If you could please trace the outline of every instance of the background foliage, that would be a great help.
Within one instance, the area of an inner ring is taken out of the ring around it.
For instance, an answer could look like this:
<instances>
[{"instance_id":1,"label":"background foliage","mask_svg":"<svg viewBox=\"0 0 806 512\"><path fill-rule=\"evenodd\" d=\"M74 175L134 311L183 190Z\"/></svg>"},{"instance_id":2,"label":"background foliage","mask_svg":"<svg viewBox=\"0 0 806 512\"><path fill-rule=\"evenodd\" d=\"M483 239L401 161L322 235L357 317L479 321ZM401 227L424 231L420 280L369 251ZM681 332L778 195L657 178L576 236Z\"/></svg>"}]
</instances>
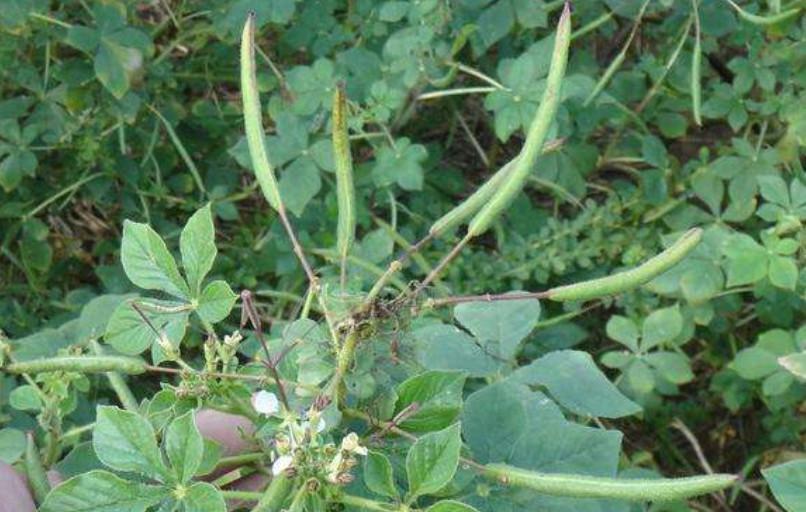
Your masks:
<instances>
[{"instance_id":1,"label":"background foliage","mask_svg":"<svg viewBox=\"0 0 806 512\"><path fill-rule=\"evenodd\" d=\"M106 330L106 342L117 347L105 324L120 303L138 292L121 265L121 237L151 237L143 222L165 237L167 258L181 245L180 232L187 219L207 203L217 228L218 257L173 296L202 300L211 307L170 320L168 338L201 349L204 321L237 327L233 290L253 289L277 336L299 310L307 284L276 215L266 206L254 182L243 132L238 81L238 39L247 11L256 10L259 27L259 84L269 118L267 143L301 242L331 277L338 274L334 164L329 135L330 98L338 80L345 80L350 103L359 228L349 267L357 286L371 284L397 252L422 237L431 222L476 188L490 173L515 156L544 89L554 26L562 2L530 0L305 1L195 0L149 2L12 0L0 9L0 316L15 357L22 360L79 350ZM431 372L464 371L476 379L514 372L514 378L473 391L462 409L465 439L482 462L528 460L534 469L562 469L527 447L502 455L498 444L475 432L495 430L493 410L516 417L539 404L516 387L542 385L569 412L609 424L614 417L625 434L625 454L590 454L589 464L677 474L700 469L694 446L682 432L693 433L713 469L743 474L757 484L763 467L804 457L806 389L802 382L805 344L806 183L800 154L806 132L804 21L799 13L776 23L760 23L803 2L748 1L737 11L726 1L702 1L695 17L691 2L619 0L578 0L575 7L572 52L552 139L561 139L560 148L541 157L525 191L490 232L465 250L433 289L457 294L541 289L614 272L658 253L675 232L700 225L705 241L682 263L644 289L582 306L501 304L481 312L461 305L450 316L414 322L415 354L402 354ZM54 412L22 380L4 375L0 392L0 459L15 462L21 431L49 422L42 411ZM105 382L78 375L43 381L64 429L94 421L94 405L115 399ZM600 363L615 385L610 401L585 403L552 387L559 369L585 367ZM393 285L423 277L453 242L436 240ZM366 373L354 376L350 391L369 398L383 382L371 374L372 356L365 354ZM583 443L606 447L612 431L573 430ZM732 510L757 510L760 501L744 492L728 498ZM569 432L556 405L532 417ZM141 377L132 384L139 398L158 391L158 381ZM596 84L623 48L625 59L600 91ZM317 386L316 361L312 358L299 376ZM502 361L466 347L495 344ZM251 357L258 346L252 337L241 350ZM753 488L769 497L764 483Z\"/></svg>"}]
</instances>

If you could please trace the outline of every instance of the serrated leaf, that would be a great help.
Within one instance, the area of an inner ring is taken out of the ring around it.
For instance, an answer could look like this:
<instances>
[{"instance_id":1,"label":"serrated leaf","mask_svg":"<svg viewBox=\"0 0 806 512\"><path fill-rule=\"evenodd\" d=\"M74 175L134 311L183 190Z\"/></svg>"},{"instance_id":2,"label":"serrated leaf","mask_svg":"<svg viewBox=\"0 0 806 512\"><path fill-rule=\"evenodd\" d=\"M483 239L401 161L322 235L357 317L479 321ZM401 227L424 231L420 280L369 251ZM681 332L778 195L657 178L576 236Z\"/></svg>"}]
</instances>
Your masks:
<instances>
[{"instance_id":1,"label":"serrated leaf","mask_svg":"<svg viewBox=\"0 0 806 512\"><path fill-rule=\"evenodd\" d=\"M195 475L201 464L204 452L204 443L200 432L196 424L194 412L189 411L175 419L168 425L165 434L165 450L172 467L180 483L186 483Z\"/></svg>"},{"instance_id":2,"label":"serrated leaf","mask_svg":"<svg viewBox=\"0 0 806 512\"><path fill-rule=\"evenodd\" d=\"M74 477L64 482L50 492L39 510L43 512L80 512L84 511L101 512L144 512L148 508L158 503L168 495L168 491L165 487L151 485L125 480L111 473L101 470L95 470Z\"/></svg>"},{"instance_id":3,"label":"serrated leaf","mask_svg":"<svg viewBox=\"0 0 806 512\"><path fill-rule=\"evenodd\" d=\"M182 231L180 237L180 251L185 274L191 293L195 298L200 292L202 282L212 267L217 253L215 242L215 234L210 203L192 214Z\"/></svg>"},{"instance_id":4,"label":"serrated leaf","mask_svg":"<svg viewBox=\"0 0 806 512\"><path fill-rule=\"evenodd\" d=\"M409 485L409 498L435 493L449 482L454 476L458 463L461 445L460 432L460 425L457 423L443 430L429 433L419 438L410 448L406 458L406 468Z\"/></svg>"},{"instance_id":5,"label":"serrated leaf","mask_svg":"<svg viewBox=\"0 0 806 512\"><path fill-rule=\"evenodd\" d=\"M93 435L93 447L99 459L107 466L118 471L126 471L135 472L154 479L163 480L168 476L168 471L162 459L156 440L155 433L151 425L147 420L136 413L109 406L99 406L97 410L97 417Z\"/></svg>"},{"instance_id":6,"label":"serrated leaf","mask_svg":"<svg viewBox=\"0 0 806 512\"><path fill-rule=\"evenodd\" d=\"M174 259L161 237L147 224L137 223L127 220L124 223L121 251L121 262L128 278L137 286L144 289L163 291L173 296L188 300L190 294L187 284L181 276Z\"/></svg>"}]
</instances>

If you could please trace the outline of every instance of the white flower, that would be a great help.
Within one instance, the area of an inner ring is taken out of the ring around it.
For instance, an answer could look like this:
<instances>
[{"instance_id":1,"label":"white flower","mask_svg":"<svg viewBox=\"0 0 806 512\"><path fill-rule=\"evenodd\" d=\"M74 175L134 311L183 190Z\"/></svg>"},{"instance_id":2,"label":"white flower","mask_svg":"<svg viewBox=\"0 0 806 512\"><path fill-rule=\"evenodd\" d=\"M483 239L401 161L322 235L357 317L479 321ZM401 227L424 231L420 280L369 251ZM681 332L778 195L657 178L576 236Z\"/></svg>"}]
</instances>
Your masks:
<instances>
[{"instance_id":1,"label":"white flower","mask_svg":"<svg viewBox=\"0 0 806 512\"><path fill-rule=\"evenodd\" d=\"M272 475L277 476L282 472L289 467L290 467L293 461L293 457L289 455L282 455L275 460L272 465Z\"/></svg>"},{"instance_id":2,"label":"white flower","mask_svg":"<svg viewBox=\"0 0 806 512\"><path fill-rule=\"evenodd\" d=\"M259 413L268 416L276 414L280 410L279 401L275 394L264 390L262 390L252 395L252 407Z\"/></svg>"},{"instance_id":3,"label":"white flower","mask_svg":"<svg viewBox=\"0 0 806 512\"><path fill-rule=\"evenodd\" d=\"M346 436L342 439L341 448L343 451L353 453L360 455L367 455L367 451L366 447L360 446L359 442L359 438L355 432L351 432Z\"/></svg>"}]
</instances>

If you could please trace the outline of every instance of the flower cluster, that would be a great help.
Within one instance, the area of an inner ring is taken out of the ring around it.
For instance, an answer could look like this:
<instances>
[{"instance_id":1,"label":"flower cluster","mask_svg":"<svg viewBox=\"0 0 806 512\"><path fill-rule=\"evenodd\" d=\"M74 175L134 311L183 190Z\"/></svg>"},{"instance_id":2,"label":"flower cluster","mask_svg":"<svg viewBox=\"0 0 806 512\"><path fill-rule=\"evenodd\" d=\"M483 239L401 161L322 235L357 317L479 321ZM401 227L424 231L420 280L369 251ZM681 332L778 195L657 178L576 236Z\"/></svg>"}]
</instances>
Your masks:
<instances>
[{"instance_id":1,"label":"flower cluster","mask_svg":"<svg viewBox=\"0 0 806 512\"><path fill-rule=\"evenodd\" d=\"M252 406L259 414L269 417L279 417L283 419L278 432L274 437L274 457L272 465L272 474L277 475L283 472L296 471L306 468L333 484L345 485L353 480L350 470L358 464L356 456L367 454L367 449L360 445L357 434L352 432L343 438L339 449L332 443L319 444L319 435L326 430L327 425L321 413L321 408L316 405L312 407L301 417L290 411L283 411L276 394L263 390L252 395Z\"/></svg>"}]
</instances>

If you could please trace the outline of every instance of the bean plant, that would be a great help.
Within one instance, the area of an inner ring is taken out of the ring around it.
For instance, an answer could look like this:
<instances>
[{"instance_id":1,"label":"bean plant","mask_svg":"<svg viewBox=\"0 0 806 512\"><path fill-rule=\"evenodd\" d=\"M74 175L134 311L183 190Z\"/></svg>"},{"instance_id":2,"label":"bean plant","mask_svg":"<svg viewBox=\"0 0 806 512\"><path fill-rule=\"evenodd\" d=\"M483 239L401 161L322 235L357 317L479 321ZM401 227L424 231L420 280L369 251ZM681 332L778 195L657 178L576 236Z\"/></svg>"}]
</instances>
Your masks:
<instances>
[{"instance_id":1,"label":"bean plant","mask_svg":"<svg viewBox=\"0 0 806 512\"><path fill-rule=\"evenodd\" d=\"M435 209L422 189L425 147L388 131L412 115L401 89L361 82L360 72L340 81L327 58L283 74L256 42L258 14L234 7L216 28L240 33L240 98L245 136L229 149L232 157L255 174L245 188L261 193L264 202L248 206L277 221L248 243L216 230L215 219L233 218L233 198L218 196L175 130L172 114L149 104L154 136L163 129L188 173L179 189L203 203L174 231L159 223L123 221L118 265L137 292L107 294L86 302L78 319L62 328L45 330L23 344L0 337L0 372L18 384L7 394L16 422L30 431L0 429L3 460L16 460L43 512L183 510L454 512L513 510L616 512L690 510L706 495L725 510L740 491L771 504L746 477L755 460L731 474L715 473L701 454L685 473L660 475L623 450L618 425L640 430L694 378L693 362L683 350L696 330L735 310L732 294L752 292L760 297L756 315L795 319L759 333L751 345L737 350L710 384L734 413L758 400L775 413L767 425L780 442L792 442L804 396L806 328L795 325L804 275L801 271L805 187L796 175L786 180L769 171L778 157L737 137L733 155L712 158L706 149L673 176L682 199L668 197L663 169L670 167L664 145L636 115L642 113L670 137L684 102L698 126L723 116L736 131L762 106L750 92L754 84L773 97L766 70L745 59L732 60L735 90L702 90L706 32L699 15L714 6L694 0L687 7L665 62L641 62L653 80L629 121L639 125L641 161L651 165L638 189L618 186L602 204L575 204L581 177L534 178L555 159L585 158L585 146L556 135L572 123L563 102L570 98L600 116L625 109L613 91L630 84L619 71L654 8L650 2L609 2L614 10L581 26L568 2L547 2L559 15L553 35L500 66L501 83L451 59L467 44L484 53L515 26L541 23L523 1L461 2L460 17L482 9L478 24L449 45L431 38L448 23L442 2L385 2L377 14L384 22L411 21L413 28L384 47L385 64L424 100L484 92L497 139L506 140L522 128L525 137L513 156L463 200ZM66 42L92 60L97 82L116 99L118 143L125 155L127 118L138 108L130 90L138 86L138 59L155 57L149 36L125 26L118 4L103 1L91 9L98 26L91 29L39 15L34 18L67 30ZM609 21L617 12L631 15L623 44L596 81L568 74L571 42ZM0 185L10 192L39 170L33 141L47 137L35 123L21 127L15 118L2 123ZM303 293L258 289L215 272L219 251L231 267L270 260L280 268L299 268ZM409 190L428 229L414 241L396 223L398 203L390 193L391 222L371 216L367 202L380 200L357 189L369 176L374 186ZM20 236L29 282L50 265L46 226L34 216L58 196L29 212L6 240ZM787 511L804 511L804 461L797 459L762 470L774 496ZM534 179L583 211L575 221L532 216L522 201ZM595 333L615 343L594 354L574 349L579 337L567 321L601 306L620 308ZM333 202L318 214L333 215L334 232L309 234L302 213L321 187L319 171L333 184ZM204 417L214 412L241 418L229 427L250 449L235 455L205 435ZM774 29L801 13L798 1L762 16L728 0L722 6L748 24ZM283 37L310 43L315 53L347 37L340 32L305 34L303 25ZM654 103L667 81L677 84L680 55L686 60L688 97ZM491 86L420 93L423 78L432 87L451 84L459 70ZM380 137L371 173L362 168L353 141ZM275 130L267 137L261 93L269 88L294 101L267 103ZM755 213L763 222L757 238L727 229ZM272 318L265 301L297 301L290 317ZM367 258L376 243L385 255L388 238L403 249L395 258ZM603 160L628 174L633 163L606 148ZM670 230L659 247L657 232L639 225L663 218ZM295 3L278 1L269 8L271 19L284 19ZM573 255L557 256L559 244L573 237ZM503 216L520 224L514 235L500 229ZM788 305L772 312L763 302L774 295ZM792 127L782 140L798 148L799 132ZM349 99L355 88L367 91L365 105ZM504 256L482 252L495 238ZM108 398L96 399L99 384L112 390ZM540 345L528 341L536 331L548 339ZM16 28L15 11L0 18ZM72 190L103 176L87 175ZM363 131L372 122L381 127L377 135ZM597 262L618 270L596 273ZM537 291L521 284L552 283ZM146 390L131 388L148 375ZM683 422L671 423L690 439ZM419 279L404 280L413 267ZM765 203L755 211L757 191Z\"/></svg>"},{"instance_id":2,"label":"bean plant","mask_svg":"<svg viewBox=\"0 0 806 512\"><path fill-rule=\"evenodd\" d=\"M355 235L355 197L348 140L349 106L341 86L334 87L331 125L339 207L337 248L340 271L335 279L317 272L294 233L265 142L255 67L255 16L248 15L241 42L241 84L248 149L261 191L280 218L309 281L306 302L297 319L267 340L259 309L248 289L240 293L243 326L252 331L221 333L215 326L229 315L239 297L226 282L205 280L218 252L210 206L198 210L183 227L180 238L181 270L162 237L147 225L126 221L120 258L129 279L139 287L171 298L129 297L122 300L109 321L97 353L18 361L9 353L3 371L30 377L30 391L18 387L16 394L44 400L42 414L57 414L61 398L47 384L51 376L106 374L124 407L98 406L91 444L103 468L76 475L49 491L36 446L26 457L26 468L44 512L64 512L90 509L224 511L229 498L253 500L253 511L330 510L338 503L350 509L464 511L543 503L585 509L618 502L679 500L728 488L736 482L736 475L722 474L669 478L616 475L620 433L603 426L585 426L587 420L636 414L642 409L619 392L583 352L557 351L520 368L517 362L520 342L540 317L540 301L585 301L620 293L644 284L678 264L701 241L701 230L686 231L667 250L633 269L602 278L535 292L430 298L429 285L469 240L483 233L523 187L553 121L568 55L572 14L566 4L557 27L546 88L520 154L473 195L435 223L427 237L395 261L368 291L351 287L346 263ZM203 440L194 418L201 407L238 412L254 421L254 442L260 449L246 467L271 468L271 480L263 491L233 491L202 478L219 464L217 448ZM423 281L391 294L387 283L420 246L467 221L467 233ZM134 402L123 376L171 371L180 377L177 385L166 384L149 400ZM185 361L183 338L192 318L204 331L202 362ZM442 368L422 372L409 360L410 354L423 350L429 358L453 349L455 354L440 361ZM439 320L452 305L454 317L476 336L475 340ZM259 349L250 361L237 357L241 344L257 343ZM138 356L150 349L150 362Z\"/></svg>"}]
</instances>

